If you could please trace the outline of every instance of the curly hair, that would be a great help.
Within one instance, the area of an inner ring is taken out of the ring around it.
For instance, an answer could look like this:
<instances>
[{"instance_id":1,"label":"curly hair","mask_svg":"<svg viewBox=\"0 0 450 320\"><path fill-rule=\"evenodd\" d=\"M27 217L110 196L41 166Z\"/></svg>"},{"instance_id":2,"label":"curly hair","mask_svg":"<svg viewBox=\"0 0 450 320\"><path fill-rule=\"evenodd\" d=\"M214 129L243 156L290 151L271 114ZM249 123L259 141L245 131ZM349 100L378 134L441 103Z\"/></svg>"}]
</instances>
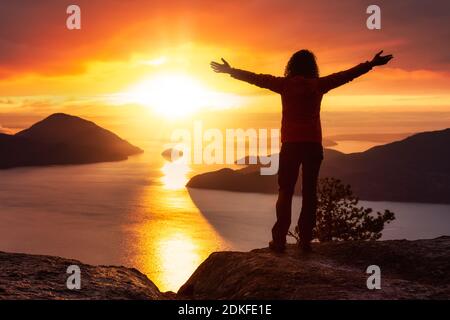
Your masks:
<instances>
[{"instance_id":1,"label":"curly hair","mask_svg":"<svg viewBox=\"0 0 450 320\"><path fill-rule=\"evenodd\" d=\"M315 78L319 77L319 69L317 64L315 55L310 50L303 49L295 53L294 53L288 62L285 69L285 77L300 76L307 78Z\"/></svg>"}]
</instances>

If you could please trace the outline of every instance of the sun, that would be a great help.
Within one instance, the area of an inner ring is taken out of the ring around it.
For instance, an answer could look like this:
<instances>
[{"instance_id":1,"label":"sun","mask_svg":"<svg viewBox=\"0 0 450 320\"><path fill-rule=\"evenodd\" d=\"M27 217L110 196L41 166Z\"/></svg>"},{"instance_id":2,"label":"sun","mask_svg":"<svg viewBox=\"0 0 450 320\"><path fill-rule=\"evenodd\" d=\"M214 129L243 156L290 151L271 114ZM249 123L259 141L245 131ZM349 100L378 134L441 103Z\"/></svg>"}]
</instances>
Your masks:
<instances>
[{"instance_id":1,"label":"sun","mask_svg":"<svg viewBox=\"0 0 450 320\"><path fill-rule=\"evenodd\" d=\"M131 88L128 92L130 99L134 102L151 108L161 114L175 117L193 113L200 109L206 96L208 95L208 91L197 81L187 75L179 74L160 74L144 80Z\"/></svg>"},{"instance_id":2,"label":"sun","mask_svg":"<svg viewBox=\"0 0 450 320\"><path fill-rule=\"evenodd\" d=\"M124 104L135 103L149 108L160 114L169 118L186 116L205 109L226 109L238 106L242 104L242 97L231 94L215 91L190 75L181 73L159 73L147 77L138 82L127 89L123 92L115 95L113 99L114 103Z\"/></svg>"},{"instance_id":3,"label":"sun","mask_svg":"<svg viewBox=\"0 0 450 320\"><path fill-rule=\"evenodd\" d=\"M143 80L134 85L125 93L127 102L133 102L151 108L158 113L167 116L174 117L178 117L196 112L202 108L212 100L213 93L198 81L190 76L182 74L159 74Z\"/></svg>"}]
</instances>

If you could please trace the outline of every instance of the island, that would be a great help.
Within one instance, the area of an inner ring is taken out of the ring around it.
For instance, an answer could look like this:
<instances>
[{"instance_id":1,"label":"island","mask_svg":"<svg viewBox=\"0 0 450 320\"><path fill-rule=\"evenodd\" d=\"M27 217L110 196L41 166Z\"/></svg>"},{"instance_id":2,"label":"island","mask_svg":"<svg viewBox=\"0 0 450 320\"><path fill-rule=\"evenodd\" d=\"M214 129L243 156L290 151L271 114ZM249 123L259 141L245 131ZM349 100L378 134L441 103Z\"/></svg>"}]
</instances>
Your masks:
<instances>
[{"instance_id":1,"label":"island","mask_svg":"<svg viewBox=\"0 0 450 320\"><path fill-rule=\"evenodd\" d=\"M346 184L350 184L354 192L361 200L436 203L450 203L450 141L450 128L442 130L415 134L404 139L383 145L377 146L363 152L346 154L332 149L325 149L320 175L322 178L329 177L340 179ZM240 169L235 170L228 168L196 175L189 180L186 187L193 188L223 190L241 192L278 193L277 175L260 175L261 164L252 164ZM301 183L297 183L297 193Z\"/></svg>"},{"instance_id":2,"label":"island","mask_svg":"<svg viewBox=\"0 0 450 320\"><path fill-rule=\"evenodd\" d=\"M143 150L122 139L115 134L91 122L78 117L61 113L55 113L28 128L13 135L0 133L0 169L5 169L17 167L80 164L126 160L130 155L141 154Z\"/></svg>"}]
</instances>

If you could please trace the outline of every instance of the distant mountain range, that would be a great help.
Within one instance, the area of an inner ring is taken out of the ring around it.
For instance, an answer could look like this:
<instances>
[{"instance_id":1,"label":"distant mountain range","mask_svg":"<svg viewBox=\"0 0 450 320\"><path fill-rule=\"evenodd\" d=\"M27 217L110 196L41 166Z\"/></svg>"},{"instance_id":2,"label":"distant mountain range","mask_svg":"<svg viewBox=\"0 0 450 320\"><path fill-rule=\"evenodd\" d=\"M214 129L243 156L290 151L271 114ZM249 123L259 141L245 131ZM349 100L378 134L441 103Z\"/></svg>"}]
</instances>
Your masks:
<instances>
[{"instance_id":1,"label":"distant mountain range","mask_svg":"<svg viewBox=\"0 0 450 320\"><path fill-rule=\"evenodd\" d=\"M374 147L364 152L348 154L325 148L325 157L321 170L321 177L335 177L350 185L360 199L409 202L450 203L450 129L437 131L418 133L400 141ZM214 189L245 192L276 193L278 189L277 182L277 176L260 176L259 165L250 165L240 170L224 169L195 176L188 182L187 186L193 188Z\"/></svg>"},{"instance_id":2,"label":"distant mountain range","mask_svg":"<svg viewBox=\"0 0 450 320\"><path fill-rule=\"evenodd\" d=\"M0 169L24 166L39 166L63 164L80 164L125 160L128 156L144 152L139 148L132 145L115 134L98 126L94 123L81 118L61 113L52 115L28 128L13 135L4 134L0 133Z\"/></svg>"}]
</instances>

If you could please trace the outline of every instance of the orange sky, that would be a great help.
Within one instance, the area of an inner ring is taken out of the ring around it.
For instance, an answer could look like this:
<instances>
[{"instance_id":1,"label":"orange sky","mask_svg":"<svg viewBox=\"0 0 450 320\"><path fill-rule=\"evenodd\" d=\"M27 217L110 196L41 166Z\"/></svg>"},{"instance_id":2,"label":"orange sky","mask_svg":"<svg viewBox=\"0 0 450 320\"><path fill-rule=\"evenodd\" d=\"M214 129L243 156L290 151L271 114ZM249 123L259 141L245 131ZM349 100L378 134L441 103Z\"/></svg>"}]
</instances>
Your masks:
<instances>
[{"instance_id":1,"label":"orange sky","mask_svg":"<svg viewBox=\"0 0 450 320\"><path fill-rule=\"evenodd\" d=\"M111 105L111 98L156 75L181 74L189 77L216 97L230 97L229 107L239 107L248 112L279 112L279 98L263 90L231 80L227 76L213 74L209 69L209 61L224 56L234 66L259 72L282 75L284 66L291 54L300 48L309 48L316 53L322 74L338 71L369 59L379 48L395 55L393 63L330 93L323 102L327 111L424 112L450 112L450 43L450 4L446 0L433 1L433 6L425 1L378 1L382 11L382 30L370 31L365 27L367 1L269 1L265 0L243 1L163 1L118 0L34 1L20 0L0 2L0 131L13 130L38 117L59 111L99 118L132 115L137 117L144 111L132 101L124 107ZM77 3L82 9L82 30L68 31L65 25L67 5Z\"/></svg>"}]
</instances>

